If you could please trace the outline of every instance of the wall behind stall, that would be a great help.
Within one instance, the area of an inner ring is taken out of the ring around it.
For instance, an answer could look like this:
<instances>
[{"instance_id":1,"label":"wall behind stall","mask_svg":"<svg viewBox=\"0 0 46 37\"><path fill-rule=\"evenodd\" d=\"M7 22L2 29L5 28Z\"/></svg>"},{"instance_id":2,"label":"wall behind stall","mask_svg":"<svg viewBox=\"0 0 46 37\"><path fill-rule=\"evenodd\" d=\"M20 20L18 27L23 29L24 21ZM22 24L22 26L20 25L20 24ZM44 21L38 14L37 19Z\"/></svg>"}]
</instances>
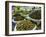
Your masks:
<instances>
[{"instance_id":1,"label":"wall behind stall","mask_svg":"<svg viewBox=\"0 0 46 37\"><path fill-rule=\"evenodd\" d=\"M13 37L13 36L5 36L5 2L6 0L0 0L0 37ZM46 37L46 34L36 34L36 35L23 35L23 36L16 36L16 37ZM46 0L10 0L10 1L24 1L24 2L42 2L42 3L46 3ZM46 26L46 13L45 13L45 26ZM8 2L9 0L7 0ZM46 4L45 5L46 6ZM45 11L46 12L46 10ZM45 8L46 9L46 8ZM46 31L46 30L45 31ZM15 36L14 36L15 37Z\"/></svg>"}]
</instances>

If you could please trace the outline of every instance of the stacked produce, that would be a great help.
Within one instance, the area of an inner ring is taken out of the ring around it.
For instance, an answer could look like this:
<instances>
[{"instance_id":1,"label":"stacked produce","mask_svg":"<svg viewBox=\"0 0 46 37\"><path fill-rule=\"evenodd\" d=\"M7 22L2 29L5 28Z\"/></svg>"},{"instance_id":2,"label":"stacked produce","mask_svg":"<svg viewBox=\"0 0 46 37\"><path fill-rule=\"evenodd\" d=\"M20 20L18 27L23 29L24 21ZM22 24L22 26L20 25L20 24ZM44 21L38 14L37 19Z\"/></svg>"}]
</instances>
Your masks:
<instances>
[{"instance_id":1,"label":"stacked produce","mask_svg":"<svg viewBox=\"0 0 46 37\"><path fill-rule=\"evenodd\" d=\"M29 15L29 17L30 17L34 19L41 19L41 10L38 10Z\"/></svg>"},{"instance_id":2,"label":"stacked produce","mask_svg":"<svg viewBox=\"0 0 46 37\"><path fill-rule=\"evenodd\" d=\"M31 21L27 20L23 20L23 21L18 24L17 23L16 29L19 31L28 30L32 30L35 26L37 24L33 24Z\"/></svg>"},{"instance_id":3,"label":"stacked produce","mask_svg":"<svg viewBox=\"0 0 46 37\"><path fill-rule=\"evenodd\" d=\"M41 19L41 10L35 10L35 8L31 9L33 8L26 6L28 7L24 6L15 6L13 13L13 15L11 16L15 17L15 20L13 20L20 23L16 23L16 30L19 31L32 30L35 28L36 25L38 27L36 28L37 30L41 28L41 24L37 25L37 23L33 22L33 21L26 18L24 17L27 17L28 14L28 18L29 17L33 19L37 19L37 20ZM34 11L33 13L31 12ZM32 13L32 14L31 15L31 13Z\"/></svg>"}]
</instances>

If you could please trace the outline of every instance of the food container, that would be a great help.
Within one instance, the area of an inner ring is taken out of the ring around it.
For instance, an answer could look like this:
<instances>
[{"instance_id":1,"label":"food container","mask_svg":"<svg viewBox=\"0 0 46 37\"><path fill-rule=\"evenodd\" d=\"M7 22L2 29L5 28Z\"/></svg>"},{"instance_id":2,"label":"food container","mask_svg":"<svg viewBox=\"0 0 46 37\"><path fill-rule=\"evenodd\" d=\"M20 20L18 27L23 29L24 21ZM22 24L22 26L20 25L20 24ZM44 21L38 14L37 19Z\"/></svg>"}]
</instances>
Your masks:
<instances>
[{"instance_id":1,"label":"food container","mask_svg":"<svg viewBox=\"0 0 46 37\"><path fill-rule=\"evenodd\" d=\"M25 17L26 19L31 20L34 22L35 22L39 25L41 21L41 19L35 19L28 16L30 15L36 11L41 9L36 9L33 11Z\"/></svg>"}]
</instances>

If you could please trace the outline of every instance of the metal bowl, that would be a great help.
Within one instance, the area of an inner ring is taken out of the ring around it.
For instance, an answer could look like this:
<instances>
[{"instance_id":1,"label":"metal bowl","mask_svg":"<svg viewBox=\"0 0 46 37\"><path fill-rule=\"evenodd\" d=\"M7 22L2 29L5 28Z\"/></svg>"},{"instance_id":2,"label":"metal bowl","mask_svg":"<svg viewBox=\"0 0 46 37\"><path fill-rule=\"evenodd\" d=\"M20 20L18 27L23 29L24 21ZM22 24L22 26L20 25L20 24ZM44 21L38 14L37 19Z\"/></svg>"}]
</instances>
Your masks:
<instances>
[{"instance_id":1,"label":"metal bowl","mask_svg":"<svg viewBox=\"0 0 46 37\"><path fill-rule=\"evenodd\" d=\"M28 16L37 10L41 10L40 9L36 9L33 11L25 17L26 19L31 20L34 22L37 22L35 23L40 24L41 20L42 19L34 19Z\"/></svg>"}]
</instances>

